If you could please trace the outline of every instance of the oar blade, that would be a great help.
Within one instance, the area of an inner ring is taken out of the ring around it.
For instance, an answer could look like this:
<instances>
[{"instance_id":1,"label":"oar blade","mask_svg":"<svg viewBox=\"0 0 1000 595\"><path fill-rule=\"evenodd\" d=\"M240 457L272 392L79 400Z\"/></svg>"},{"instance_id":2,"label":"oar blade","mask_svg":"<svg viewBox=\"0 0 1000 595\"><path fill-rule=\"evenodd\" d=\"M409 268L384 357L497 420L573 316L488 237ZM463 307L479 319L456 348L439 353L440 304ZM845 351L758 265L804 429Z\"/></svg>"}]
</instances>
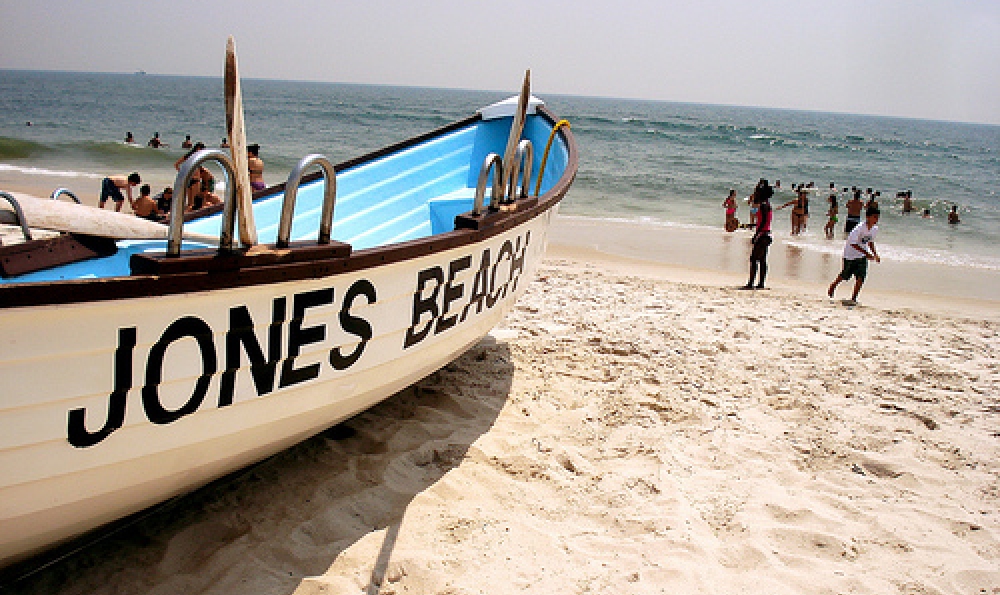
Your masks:
<instances>
[{"instance_id":1,"label":"oar blade","mask_svg":"<svg viewBox=\"0 0 1000 595\"><path fill-rule=\"evenodd\" d=\"M513 117L513 121L503 159L503 165L506 180L505 191L512 195L517 181L509 179L510 174L513 169L512 164L523 130L527 108L530 97L530 68L525 73L516 111ZM505 196L506 200L511 200L513 196Z\"/></svg>"},{"instance_id":2,"label":"oar blade","mask_svg":"<svg viewBox=\"0 0 1000 595\"><path fill-rule=\"evenodd\" d=\"M238 224L241 243L246 246L256 245L258 241L252 206L252 193L249 178L249 170L241 88L236 55L234 37L228 36L226 52L225 77L224 81L227 124L227 130L230 141L231 153L236 174L234 182L238 211Z\"/></svg>"}]
</instances>

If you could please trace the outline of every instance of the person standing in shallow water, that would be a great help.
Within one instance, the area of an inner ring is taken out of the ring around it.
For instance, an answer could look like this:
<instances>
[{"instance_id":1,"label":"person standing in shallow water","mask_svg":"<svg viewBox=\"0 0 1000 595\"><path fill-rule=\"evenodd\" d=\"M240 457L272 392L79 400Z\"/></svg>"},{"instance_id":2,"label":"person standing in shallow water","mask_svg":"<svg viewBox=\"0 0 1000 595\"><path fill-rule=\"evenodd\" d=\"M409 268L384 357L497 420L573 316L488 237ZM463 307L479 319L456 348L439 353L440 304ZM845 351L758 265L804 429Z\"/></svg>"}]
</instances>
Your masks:
<instances>
[{"instance_id":1,"label":"person standing in shallow water","mask_svg":"<svg viewBox=\"0 0 1000 595\"><path fill-rule=\"evenodd\" d=\"M758 184L754 192L754 199L758 203L757 224L756 230L752 240L752 246L750 258L750 277L748 283L741 289L763 289L767 272L767 255L768 247L772 242L771 233L772 209L769 201L773 193L773 188L763 178ZM755 286L755 278L757 278L757 282ZM759 279L757 276L759 270Z\"/></svg>"},{"instance_id":2,"label":"person standing in shallow water","mask_svg":"<svg viewBox=\"0 0 1000 595\"><path fill-rule=\"evenodd\" d=\"M828 197L829 204L828 213L827 211L828 220L824 228L825 235L829 239L834 239L834 229L835 225L838 221L838 215L839 209L836 191L834 190Z\"/></svg>"},{"instance_id":3,"label":"person standing in shallow water","mask_svg":"<svg viewBox=\"0 0 1000 595\"><path fill-rule=\"evenodd\" d=\"M959 215L957 209L957 205L953 205L951 210L948 216L948 224L955 224L960 223Z\"/></svg>"},{"instance_id":4,"label":"person standing in shallow water","mask_svg":"<svg viewBox=\"0 0 1000 595\"><path fill-rule=\"evenodd\" d=\"M855 189L853 198L848 201L845 206L847 211L847 217L845 223L845 233L849 235L854 228L860 223L861 214L864 204L861 200L861 189Z\"/></svg>"},{"instance_id":5,"label":"person standing in shallow water","mask_svg":"<svg viewBox=\"0 0 1000 595\"><path fill-rule=\"evenodd\" d=\"M731 189L729 194L722 205L726 210L725 231L730 232L735 231L739 225L738 220L736 217L737 208L736 197L736 189Z\"/></svg>"}]
</instances>

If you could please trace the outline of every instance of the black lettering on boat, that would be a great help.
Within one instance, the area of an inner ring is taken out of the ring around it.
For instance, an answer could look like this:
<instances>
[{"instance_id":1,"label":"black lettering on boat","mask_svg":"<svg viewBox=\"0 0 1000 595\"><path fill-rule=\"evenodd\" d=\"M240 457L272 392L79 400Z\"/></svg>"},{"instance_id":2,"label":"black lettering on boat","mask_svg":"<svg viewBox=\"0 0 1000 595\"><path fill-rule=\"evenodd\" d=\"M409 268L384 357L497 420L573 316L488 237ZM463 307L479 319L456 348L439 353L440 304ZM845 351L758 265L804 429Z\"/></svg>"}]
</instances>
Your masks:
<instances>
[{"instance_id":1,"label":"black lettering on boat","mask_svg":"<svg viewBox=\"0 0 1000 595\"><path fill-rule=\"evenodd\" d=\"M102 428L94 433L86 429L86 409L80 408L68 411L67 437L70 444L78 448L86 448L98 444L123 425L125 418L127 393L132 389L133 352L137 341L137 329L133 327L119 328L119 337L114 360L114 388L109 397L107 417Z\"/></svg>"},{"instance_id":2,"label":"black lettering on boat","mask_svg":"<svg viewBox=\"0 0 1000 595\"><path fill-rule=\"evenodd\" d=\"M525 232L524 241L524 246L521 245L521 236L517 237L511 264L510 278L511 284L511 293L515 292L517 288L517 282L524 273L524 266L526 258L527 249L530 238L530 230Z\"/></svg>"},{"instance_id":3,"label":"black lettering on boat","mask_svg":"<svg viewBox=\"0 0 1000 595\"><path fill-rule=\"evenodd\" d=\"M230 318L229 329L226 336L225 369L222 375L220 385L219 408L233 404L236 374L241 365L241 345L250 363L250 369L257 395L262 396L268 394L274 390L277 365L281 359L282 329L286 316L286 297L278 297L273 300L272 317L268 332L268 355L266 359L257 337L249 310L245 305L230 309Z\"/></svg>"},{"instance_id":4,"label":"black lettering on boat","mask_svg":"<svg viewBox=\"0 0 1000 595\"><path fill-rule=\"evenodd\" d=\"M314 363L298 369L294 368L294 359L299 356L302 347L325 340L326 330L325 324L309 327L302 327L306 309L332 304L334 295L334 288L325 288L295 295L293 301L293 317L290 322L288 336L288 357L283 363L279 384L281 388L308 381L318 377L320 370L320 363Z\"/></svg>"},{"instance_id":5,"label":"black lettering on boat","mask_svg":"<svg viewBox=\"0 0 1000 595\"><path fill-rule=\"evenodd\" d=\"M437 297L444 280L443 270L438 265L419 271L417 278L417 288L413 299L412 324L407 330L404 342L404 349L412 346L425 339L439 314L437 302ZM430 318L420 331L415 331L424 314L430 314ZM428 297L424 298L423 295L429 281L434 281L433 289Z\"/></svg>"},{"instance_id":6,"label":"black lettering on boat","mask_svg":"<svg viewBox=\"0 0 1000 595\"><path fill-rule=\"evenodd\" d=\"M150 350L146 368L145 384L142 389L142 401L147 418L154 424L168 424L196 411L201 405L208 390L211 377L217 372L217 361L212 329L201 318L186 316L171 323ZM162 406L159 396L159 386L162 380L164 358L168 347L179 340L190 337L196 340L202 360L202 373L196 382L194 390L186 403L177 410L170 410Z\"/></svg>"},{"instance_id":7,"label":"black lettering on boat","mask_svg":"<svg viewBox=\"0 0 1000 595\"><path fill-rule=\"evenodd\" d=\"M339 347L332 348L329 355L329 360L332 367L337 370L344 370L356 363L363 353L368 342L373 336L373 329L370 323L364 319L353 315L349 312L356 297L365 296L369 305L376 302L376 289L370 281L362 279L352 284L345 295L340 313L340 325L345 332L359 337L361 341L349 355L344 356Z\"/></svg>"},{"instance_id":8,"label":"black lettering on boat","mask_svg":"<svg viewBox=\"0 0 1000 595\"><path fill-rule=\"evenodd\" d=\"M455 286L454 281L458 273L471 267L471 254L464 257L453 261L449 264L449 273L447 281L444 286L442 307L440 315L435 326L435 335L452 328L458 320L458 314L450 316L446 316L451 308L451 303L461 298L464 293L464 284L460 283Z\"/></svg>"},{"instance_id":9,"label":"black lettering on boat","mask_svg":"<svg viewBox=\"0 0 1000 595\"><path fill-rule=\"evenodd\" d=\"M530 230L523 235L503 241L494 261L489 248L482 251L479 263L473 276L471 290L459 316L458 308L453 306L465 296L465 283L454 283L462 271L472 268L472 255L467 255L449 262L447 281L442 266L433 266L418 272L416 290L414 294L411 326L407 330L404 342L404 350L424 340L433 328L435 335L445 332L465 321L475 305L475 314L480 314L484 308L491 309L516 290L519 278L523 275L530 236Z\"/></svg>"},{"instance_id":10,"label":"black lettering on boat","mask_svg":"<svg viewBox=\"0 0 1000 595\"><path fill-rule=\"evenodd\" d=\"M482 312L484 301L488 294L489 286L489 275L491 260L491 252L487 247L482 254L479 269L475 275L469 301L463 309L459 322L464 322L472 305L476 304L476 315Z\"/></svg>"},{"instance_id":11,"label":"black lettering on boat","mask_svg":"<svg viewBox=\"0 0 1000 595\"><path fill-rule=\"evenodd\" d=\"M490 283L490 291L486 298L486 304L488 308L493 308L495 304L506 296L508 285L513 267L511 267L508 277L500 288L497 287L497 273L502 262L506 259L513 262L513 246L510 240L506 240L502 245L498 253L496 261L493 265Z\"/></svg>"}]
</instances>

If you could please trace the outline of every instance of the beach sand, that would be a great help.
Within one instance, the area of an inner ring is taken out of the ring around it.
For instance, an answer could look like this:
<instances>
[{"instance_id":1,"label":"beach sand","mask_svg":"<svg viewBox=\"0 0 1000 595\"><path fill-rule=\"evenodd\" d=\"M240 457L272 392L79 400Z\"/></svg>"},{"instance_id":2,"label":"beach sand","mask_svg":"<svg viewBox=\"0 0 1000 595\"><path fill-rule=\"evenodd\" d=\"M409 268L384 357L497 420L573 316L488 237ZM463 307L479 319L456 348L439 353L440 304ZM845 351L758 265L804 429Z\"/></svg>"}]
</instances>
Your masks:
<instances>
[{"instance_id":1,"label":"beach sand","mask_svg":"<svg viewBox=\"0 0 1000 595\"><path fill-rule=\"evenodd\" d=\"M825 298L822 285L776 279L772 291L738 291L743 275L629 261L576 245L553 245L535 280L506 321L460 359L378 406L230 480L211 486L81 554L13 586L12 593L398 594L605 593L1000 594L1000 310L988 302L943 300L865 290L858 308Z\"/></svg>"}]
</instances>

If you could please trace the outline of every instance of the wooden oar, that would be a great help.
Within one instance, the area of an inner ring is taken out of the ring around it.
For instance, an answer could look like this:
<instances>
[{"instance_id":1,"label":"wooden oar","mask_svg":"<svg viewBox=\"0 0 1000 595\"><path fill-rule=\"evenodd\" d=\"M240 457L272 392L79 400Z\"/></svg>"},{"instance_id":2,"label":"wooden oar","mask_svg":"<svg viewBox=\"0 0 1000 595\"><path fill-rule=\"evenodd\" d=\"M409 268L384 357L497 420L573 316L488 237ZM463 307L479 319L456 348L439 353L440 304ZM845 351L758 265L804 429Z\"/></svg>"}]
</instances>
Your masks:
<instances>
[{"instance_id":1,"label":"wooden oar","mask_svg":"<svg viewBox=\"0 0 1000 595\"><path fill-rule=\"evenodd\" d=\"M233 36L229 36L227 42L224 85L228 133L235 172L235 193L238 209L238 224L241 243L245 246L257 245L258 241L252 206L252 193L249 178L247 147L244 125L244 115L240 82L235 51L235 42Z\"/></svg>"},{"instance_id":2,"label":"wooden oar","mask_svg":"<svg viewBox=\"0 0 1000 595\"><path fill-rule=\"evenodd\" d=\"M49 200L21 193L10 193L17 199L29 227L119 239L168 239L168 226L131 215L68 202ZM218 237L185 231L183 238L216 246L219 242ZM8 212L0 209L0 214ZM8 219L0 215L0 220Z\"/></svg>"},{"instance_id":3,"label":"wooden oar","mask_svg":"<svg viewBox=\"0 0 1000 595\"><path fill-rule=\"evenodd\" d=\"M517 180L512 180L510 175L513 170L513 162L523 129L530 93L530 68L525 73L517 109L515 113L508 141L502 161L506 182L504 191L510 195L504 197L506 202L512 202Z\"/></svg>"}]
</instances>

